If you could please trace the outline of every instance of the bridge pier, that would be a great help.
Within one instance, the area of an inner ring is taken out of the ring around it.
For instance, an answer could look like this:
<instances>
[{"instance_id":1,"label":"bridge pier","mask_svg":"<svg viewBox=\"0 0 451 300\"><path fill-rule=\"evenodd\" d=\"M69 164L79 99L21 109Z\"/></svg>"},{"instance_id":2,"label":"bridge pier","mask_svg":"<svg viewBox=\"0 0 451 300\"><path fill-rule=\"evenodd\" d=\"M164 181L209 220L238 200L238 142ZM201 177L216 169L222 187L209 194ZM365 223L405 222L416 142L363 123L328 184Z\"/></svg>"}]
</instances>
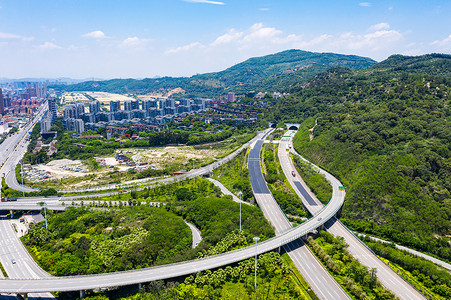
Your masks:
<instances>
[{"instance_id":1,"label":"bridge pier","mask_svg":"<svg viewBox=\"0 0 451 300\"><path fill-rule=\"evenodd\" d=\"M28 293L22 293L24 294L20 294L20 295L23 299L28 300Z\"/></svg>"},{"instance_id":2,"label":"bridge pier","mask_svg":"<svg viewBox=\"0 0 451 300\"><path fill-rule=\"evenodd\" d=\"M83 299L85 295L85 291L84 290L80 290L80 299Z\"/></svg>"},{"instance_id":3,"label":"bridge pier","mask_svg":"<svg viewBox=\"0 0 451 300\"><path fill-rule=\"evenodd\" d=\"M139 283L138 285L138 289L141 290L142 288L142 283Z\"/></svg>"}]
</instances>

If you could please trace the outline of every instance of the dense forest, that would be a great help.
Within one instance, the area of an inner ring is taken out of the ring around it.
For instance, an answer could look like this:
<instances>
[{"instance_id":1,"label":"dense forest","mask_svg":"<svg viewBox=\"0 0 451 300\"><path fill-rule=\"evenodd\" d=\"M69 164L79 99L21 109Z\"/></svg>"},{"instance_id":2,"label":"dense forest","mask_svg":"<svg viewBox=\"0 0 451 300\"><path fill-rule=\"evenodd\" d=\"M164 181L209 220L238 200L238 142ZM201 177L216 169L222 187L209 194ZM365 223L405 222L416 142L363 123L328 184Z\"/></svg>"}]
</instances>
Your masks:
<instances>
[{"instance_id":1,"label":"dense forest","mask_svg":"<svg viewBox=\"0 0 451 300\"><path fill-rule=\"evenodd\" d=\"M294 147L298 152L337 175L347 187L347 194L343 210L343 221L353 229L384 237L411 247L432 253L451 261L451 251L448 243L451 232L451 145L450 106L451 79L449 75L451 55L426 55L421 57L410 57L394 56L366 70L354 70L338 67L318 75L308 82L296 86L292 95L279 101L272 111L271 117L278 121L287 120L303 123L294 141Z\"/></svg>"},{"instance_id":2,"label":"dense forest","mask_svg":"<svg viewBox=\"0 0 451 300\"><path fill-rule=\"evenodd\" d=\"M327 69L334 66L341 66L353 69L367 68L375 64L373 59L351 55L345 55L330 53L316 53L298 50L289 50L271 55L249 59L220 72L201 74L190 77L183 77L175 78L171 77L153 78L147 78L142 80L130 79L116 79L105 81L89 81L73 85L63 86L55 86L55 88L67 91L101 91L119 93L126 93L143 94L151 92L162 92L180 87L188 94L194 96L217 96L225 94L231 90L237 93L243 93L251 90L262 91L283 91L288 86L297 82L306 80Z\"/></svg>"}]
</instances>

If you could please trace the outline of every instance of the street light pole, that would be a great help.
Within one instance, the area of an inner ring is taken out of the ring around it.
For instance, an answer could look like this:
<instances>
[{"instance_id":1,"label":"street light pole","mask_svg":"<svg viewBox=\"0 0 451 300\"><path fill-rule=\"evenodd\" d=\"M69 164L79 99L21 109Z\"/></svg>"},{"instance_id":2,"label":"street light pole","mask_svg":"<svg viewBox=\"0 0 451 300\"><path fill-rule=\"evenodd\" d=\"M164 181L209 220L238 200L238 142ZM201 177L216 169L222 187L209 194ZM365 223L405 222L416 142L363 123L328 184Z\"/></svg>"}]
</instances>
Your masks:
<instances>
[{"instance_id":1,"label":"street light pole","mask_svg":"<svg viewBox=\"0 0 451 300\"><path fill-rule=\"evenodd\" d=\"M258 237L254 237L253 239L255 242L255 264L254 285L255 291L257 287L257 244L260 238Z\"/></svg>"},{"instance_id":2,"label":"street light pole","mask_svg":"<svg viewBox=\"0 0 451 300\"><path fill-rule=\"evenodd\" d=\"M46 213L46 201L44 201L44 207L45 221L46 230L48 233L48 227Z\"/></svg>"},{"instance_id":3,"label":"street light pole","mask_svg":"<svg viewBox=\"0 0 451 300\"><path fill-rule=\"evenodd\" d=\"M23 168L23 158L21 161L21 171L22 187L23 197L25 197L24 192L24 182L23 175L24 177Z\"/></svg>"},{"instance_id":4,"label":"street light pole","mask_svg":"<svg viewBox=\"0 0 451 300\"><path fill-rule=\"evenodd\" d=\"M241 191L239 192L240 198L240 223L239 221L240 228L239 226L240 233L242 230L242 216L241 203L242 205L241 201L242 203L241 196L242 198L242 193Z\"/></svg>"}]
</instances>

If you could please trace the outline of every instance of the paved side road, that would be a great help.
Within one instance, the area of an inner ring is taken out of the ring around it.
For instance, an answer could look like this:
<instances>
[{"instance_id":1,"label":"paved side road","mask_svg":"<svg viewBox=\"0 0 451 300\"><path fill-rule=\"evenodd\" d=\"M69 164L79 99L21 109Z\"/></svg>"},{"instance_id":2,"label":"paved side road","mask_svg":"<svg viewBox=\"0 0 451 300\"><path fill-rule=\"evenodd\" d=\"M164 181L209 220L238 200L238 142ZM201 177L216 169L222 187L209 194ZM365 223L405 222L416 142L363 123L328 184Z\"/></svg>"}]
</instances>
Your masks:
<instances>
[{"instance_id":1,"label":"paved side road","mask_svg":"<svg viewBox=\"0 0 451 300\"><path fill-rule=\"evenodd\" d=\"M189 226L192 233L192 248L198 247L197 246L202 240L202 238L200 230L194 226L194 225L190 223L185 221L185 223Z\"/></svg>"},{"instance_id":2,"label":"paved side road","mask_svg":"<svg viewBox=\"0 0 451 300\"><path fill-rule=\"evenodd\" d=\"M250 203L241 200L229 190L220 182L219 181L212 178L207 178L208 180L221 189L221 191L223 194L232 196L233 201L240 203L241 202L242 204L251 205Z\"/></svg>"},{"instance_id":3,"label":"paved side road","mask_svg":"<svg viewBox=\"0 0 451 300\"><path fill-rule=\"evenodd\" d=\"M406 247L401 245L395 244L395 246L397 249L405 251L412 254L430 261L447 269L451 271L451 264L448 263L431 256L412 249ZM378 241L384 243L389 243L391 242L378 238L359 233L354 233L358 236L367 237L373 240Z\"/></svg>"}]
</instances>

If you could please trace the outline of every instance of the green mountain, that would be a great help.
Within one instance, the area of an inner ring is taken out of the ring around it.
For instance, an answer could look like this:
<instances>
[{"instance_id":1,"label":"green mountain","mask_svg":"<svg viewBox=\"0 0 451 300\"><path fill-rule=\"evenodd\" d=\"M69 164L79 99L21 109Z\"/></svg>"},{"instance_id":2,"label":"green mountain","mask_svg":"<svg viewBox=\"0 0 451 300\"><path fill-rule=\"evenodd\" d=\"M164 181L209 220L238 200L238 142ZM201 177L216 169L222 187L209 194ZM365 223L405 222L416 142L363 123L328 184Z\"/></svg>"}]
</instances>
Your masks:
<instances>
[{"instance_id":1,"label":"green mountain","mask_svg":"<svg viewBox=\"0 0 451 300\"><path fill-rule=\"evenodd\" d=\"M451 64L450 55L444 54L428 54L420 56L413 56L392 55L386 60L376 65L375 68L388 70L395 71L400 71L412 73L417 73L450 77L451 75Z\"/></svg>"},{"instance_id":2,"label":"green mountain","mask_svg":"<svg viewBox=\"0 0 451 300\"><path fill-rule=\"evenodd\" d=\"M342 214L345 222L353 229L393 240L402 244L435 254L450 261L451 251L449 246L451 231L451 82L450 69L451 55L439 55L433 54L415 57L394 56L368 69L354 70L338 67L319 74L307 82L296 85L291 96L280 100L272 110L271 117L278 121L292 121L302 123L300 131L295 138L294 147L313 162L323 166L338 176L347 187L347 194ZM309 128L313 128L313 135L309 135Z\"/></svg>"},{"instance_id":3,"label":"green mountain","mask_svg":"<svg viewBox=\"0 0 451 300\"><path fill-rule=\"evenodd\" d=\"M166 77L154 79L147 78L142 80L130 79L116 79L104 81L90 81L56 88L68 91L100 91L122 93L131 93L142 94L150 92L168 90L180 87L189 94L197 96L217 96L232 91L238 93L251 90L271 92L275 90L283 91L297 82L306 80L331 67L341 66L353 69L367 68L377 63L373 59L350 55L345 55L330 53L316 53L298 50L290 50L270 55L249 59L220 72L202 74L189 77Z\"/></svg>"}]
</instances>

